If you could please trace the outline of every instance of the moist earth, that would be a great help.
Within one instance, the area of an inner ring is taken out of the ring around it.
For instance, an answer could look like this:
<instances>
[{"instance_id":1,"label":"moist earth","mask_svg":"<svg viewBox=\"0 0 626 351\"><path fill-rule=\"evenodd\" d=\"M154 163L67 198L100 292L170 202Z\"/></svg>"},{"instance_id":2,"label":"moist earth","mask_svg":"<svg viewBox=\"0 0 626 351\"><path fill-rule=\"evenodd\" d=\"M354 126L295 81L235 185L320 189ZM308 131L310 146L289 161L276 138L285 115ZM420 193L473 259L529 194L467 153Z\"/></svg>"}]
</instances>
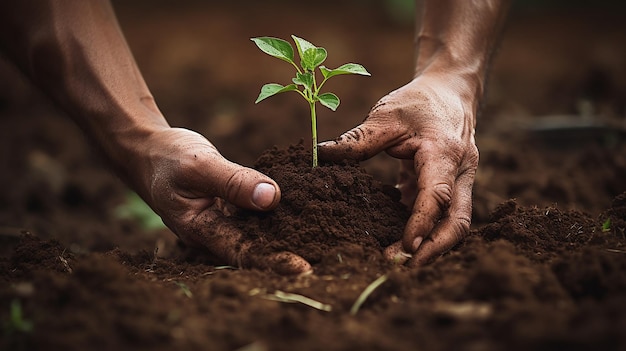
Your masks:
<instances>
[{"instance_id":1,"label":"moist earth","mask_svg":"<svg viewBox=\"0 0 626 351\"><path fill-rule=\"evenodd\" d=\"M366 66L372 77L347 77L329 86L343 101L337 112L319 110L319 136L330 140L362 120L378 98L405 83L412 74L413 25L390 13L384 2L320 1L325 15L311 17L299 6L277 1L236 3L181 2L175 5L142 1L114 3L129 43L162 111L173 125L194 129L207 136L228 159L265 171L279 183L284 194L278 209L262 214L239 210L224 220L242 230L257 258L281 250L299 254L313 265L313 274L289 277L267 269L239 268L209 261L201 252L191 252L165 228L151 229L139 221L118 216L117 208L127 202L129 189L112 174L79 130L9 64L0 60L0 238L0 350L355 350L469 350L626 350L626 178L626 145L623 131L626 94L626 19L622 10L528 7L514 7L494 62L475 137L482 156L474 187L473 222L469 236L430 265L411 269L385 260L380 250L400 238L409 213L394 186L398 163L385 155L360 163L346 161L310 168L308 107L295 96L282 95L254 106L254 100L262 83L291 78L290 68L259 52L247 38L268 35L286 38L292 33L327 48L329 68L353 60ZM577 123L593 120L586 128L549 124L563 118ZM362 300L358 298L375 282L381 283ZM285 14L281 21L267 21L278 13Z\"/></svg>"}]
</instances>

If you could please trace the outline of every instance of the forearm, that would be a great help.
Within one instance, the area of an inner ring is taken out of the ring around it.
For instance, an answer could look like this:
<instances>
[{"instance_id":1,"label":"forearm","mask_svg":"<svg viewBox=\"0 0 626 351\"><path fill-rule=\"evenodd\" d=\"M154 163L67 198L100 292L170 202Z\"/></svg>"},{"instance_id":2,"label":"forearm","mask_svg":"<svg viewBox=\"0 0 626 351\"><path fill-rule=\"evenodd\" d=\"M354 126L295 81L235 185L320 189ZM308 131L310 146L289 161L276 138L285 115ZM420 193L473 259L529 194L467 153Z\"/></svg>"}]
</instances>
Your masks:
<instances>
[{"instance_id":1,"label":"forearm","mask_svg":"<svg viewBox=\"0 0 626 351\"><path fill-rule=\"evenodd\" d=\"M0 45L7 56L17 63L26 75L70 115L122 173L128 172L124 165L132 164L133 148L137 140L147 137L156 130L169 127L157 107L140 73L118 25L110 3L103 1L68 0L60 1L27 0L0 4L1 16Z\"/></svg>"},{"instance_id":2,"label":"forearm","mask_svg":"<svg viewBox=\"0 0 626 351\"><path fill-rule=\"evenodd\" d=\"M490 58L509 6L510 0L425 0L423 10L416 21L421 24L416 36L416 54L415 77L425 73L434 74L445 74L458 80L457 84L464 86L465 93L479 98L483 95L484 81Z\"/></svg>"}]
</instances>

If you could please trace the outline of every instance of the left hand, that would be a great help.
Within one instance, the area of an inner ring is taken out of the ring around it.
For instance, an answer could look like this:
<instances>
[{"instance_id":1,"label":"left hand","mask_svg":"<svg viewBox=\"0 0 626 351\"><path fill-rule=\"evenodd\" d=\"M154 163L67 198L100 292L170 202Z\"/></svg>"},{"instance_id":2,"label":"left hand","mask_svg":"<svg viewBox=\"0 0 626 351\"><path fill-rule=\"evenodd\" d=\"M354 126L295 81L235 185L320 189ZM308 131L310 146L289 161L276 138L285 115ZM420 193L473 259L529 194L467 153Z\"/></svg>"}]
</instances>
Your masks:
<instances>
[{"instance_id":1,"label":"left hand","mask_svg":"<svg viewBox=\"0 0 626 351\"><path fill-rule=\"evenodd\" d=\"M352 159L365 160L382 151L402 160L398 186L402 194L402 202L412 208L412 214L406 226L401 240L388 247L384 253L387 258L414 266L428 263L451 248L468 234L471 220L472 196L472 187L478 163L479 153L474 141L476 97L466 92L454 77L448 77L444 74L419 76L409 83L385 96L375 105L364 122L333 141L320 143L320 157L329 160Z\"/></svg>"},{"instance_id":2,"label":"left hand","mask_svg":"<svg viewBox=\"0 0 626 351\"><path fill-rule=\"evenodd\" d=\"M279 252L261 257L252 249L252 241L235 225L220 219L229 215L233 206L260 211L269 211L277 206L281 196L279 186L269 177L253 169L241 166L224 158L211 142L198 133L183 128L163 128L135 141L132 153L134 161L128 164L128 173L134 177L132 183L155 212L160 215L164 223L183 241L189 245L204 248L220 262L239 267L269 269L284 275L295 275L311 271L311 265L301 257L291 252Z\"/></svg>"}]
</instances>

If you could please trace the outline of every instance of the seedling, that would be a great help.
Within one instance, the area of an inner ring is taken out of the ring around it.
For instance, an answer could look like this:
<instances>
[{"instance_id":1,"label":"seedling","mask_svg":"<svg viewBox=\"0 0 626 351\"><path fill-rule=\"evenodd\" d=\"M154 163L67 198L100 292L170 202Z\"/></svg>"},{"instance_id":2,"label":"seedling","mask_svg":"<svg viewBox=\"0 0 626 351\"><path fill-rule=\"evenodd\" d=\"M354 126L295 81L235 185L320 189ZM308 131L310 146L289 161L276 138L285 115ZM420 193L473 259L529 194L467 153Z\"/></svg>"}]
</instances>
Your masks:
<instances>
[{"instance_id":1,"label":"seedling","mask_svg":"<svg viewBox=\"0 0 626 351\"><path fill-rule=\"evenodd\" d=\"M9 333L9 334L14 332L25 333L31 332L33 330L34 326L32 322L24 318L23 314L22 307L19 300L12 300L10 307L9 320L5 326L5 332Z\"/></svg>"},{"instance_id":2,"label":"seedling","mask_svg":"<svg viewBox=\"0 0 626 351\"><path fill-rule=\"evenodd\" d=\"M300 58L300 67L295 63L294 50L290 43L282 39L270 37L250 38L262 51L269 55L287 62L294 66L296 70L296 76L292 79L293 83L285 86L275 83L265 84L262 88L255 104L269 97L283 92L294 91L300 94L308 103L310 108L313 150L313 167L318 166L317 147L317 129L315 104L318 102L333 111L340 105L340 99L332 92L321 93L322 86L332 77L346 74L371 75L362 65L354 63L347 63L335 69L330 69L322 65L327 57L327 51L322 47L318 47L299 37L292 35ZM323 78L318 85L315 72L317 67L321 73Z\"/></svg>"},{"instance_id":3,"label":"seedling","mask_svg":"<svg viewBox=\"0 0 626 351\"><path fill-rule=\"evenodd\" d=\"M611 218L609 217L603 222L602 227L602 232L607 232L611 231Z\"/></svg>"}]
</instances>

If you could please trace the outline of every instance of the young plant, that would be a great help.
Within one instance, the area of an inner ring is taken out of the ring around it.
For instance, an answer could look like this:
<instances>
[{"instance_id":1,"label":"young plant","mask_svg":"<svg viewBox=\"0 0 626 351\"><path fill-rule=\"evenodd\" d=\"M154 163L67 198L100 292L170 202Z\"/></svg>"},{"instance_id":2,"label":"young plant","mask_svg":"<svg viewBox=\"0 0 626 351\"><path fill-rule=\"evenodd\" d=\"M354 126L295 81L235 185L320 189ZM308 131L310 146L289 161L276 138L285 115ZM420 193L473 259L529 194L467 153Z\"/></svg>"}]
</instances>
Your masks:
<instances>
[{"instance_id":1,"label":"young plant","mask_svg":"<svg viewBox=\"0 0 626 351\"><path fill-rule=\"evenodd\" d=\"M300 67L295 63L294 50L290 43L282 39L270 37L250 38L262 51L269 55L287 62L294 66L296 70L296 74L291 84L285 86L275 83L265 84L262 88L255 104L269 97L283 92L294 91L300 94L308 103L310 108L313 150L313 167L317 166L318 162L317 151L317 128L315 104L318 102L335 112L340 103L339 97L330 92L320 93L322 86L332 77L346 74L371 75L362 65L354 63L347 63L335 69L330 69L322 65L327 56L327 51L322 47L318 47L299 37L292 35L300 58ZM317 67L321 73L323 78L318 85L315 72Z\"/></svg>"}]
</instances>

